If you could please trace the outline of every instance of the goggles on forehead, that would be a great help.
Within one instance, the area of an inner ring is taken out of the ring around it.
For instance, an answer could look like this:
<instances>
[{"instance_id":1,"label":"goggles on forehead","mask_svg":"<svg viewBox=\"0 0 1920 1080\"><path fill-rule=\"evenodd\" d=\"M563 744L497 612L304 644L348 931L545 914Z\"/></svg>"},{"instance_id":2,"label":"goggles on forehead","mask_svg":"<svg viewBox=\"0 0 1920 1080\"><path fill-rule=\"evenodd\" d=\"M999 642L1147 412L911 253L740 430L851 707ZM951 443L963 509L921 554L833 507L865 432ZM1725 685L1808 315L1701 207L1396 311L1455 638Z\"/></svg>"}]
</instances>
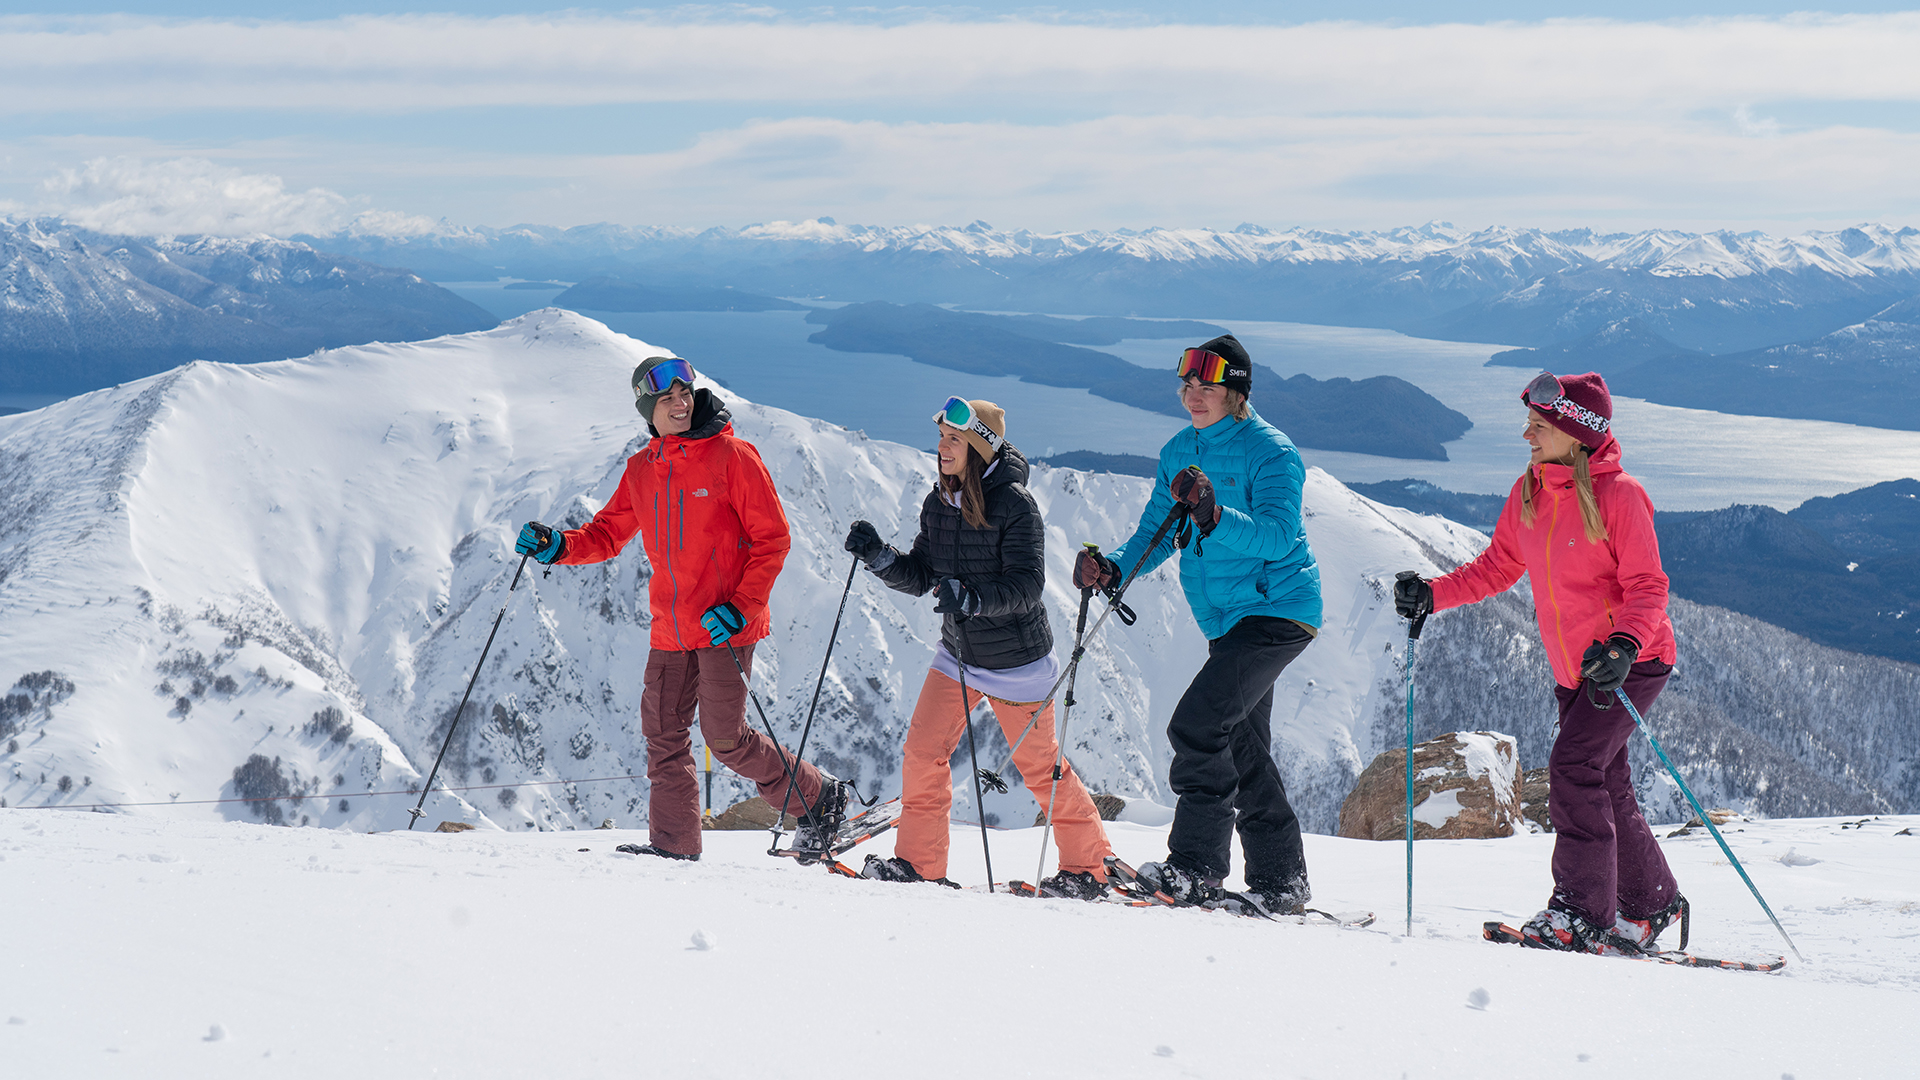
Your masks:
<instances>
[{"instance_id":1,"label":"goggles on forehead","mask_svg":"<svg viewBox=\"0 0 1920 1080\"><path fill-rule=\"evenodd\" d=\"M695 378L695 372L687 360L679 358L669 358L648 370L635 386L636 396L665 394L674 382L679 381L692 388Z\"/></svg>"},{"instance_id":2,"label":"goggles on forehead","mask_svg":"<svg viewBox=\"0 0 1920 1080\"><path fill-rule=\"evenodd\" d=\"M949 397L940 411L936 412L932 418L936 421L963 431L970 431L982 437L995 454L1000 451L1003 441L1002 437L992 431L978 415L969 401L958 397Z\"/></svg>"},{"instance_id":3,"label":"goggles on forehead","mask_svg":"<svg viewBox=\"0 0 1920 1080\"><path fill-rule=\"evenodd\" d=\"M1177 374L1183 380L1189 377L1197 378L1202 383L1215 384L1222 383L1227 376L1228 362L1224 357L1203 348L1194 347L1182 351L1177 368Z\"/></svg>"},{"instance_id":4,"label":"goggles on forehead","mask_svg":"<svg viewBox=\"0 0 1920 1080\"><path fill-rule=\"evenodd\" d=\"M1609 430L1610 422L1607 418L1601 417L1566 397L1560 381L1552 373L1542 372L1523 391L1523 400L1527 405L1565 416L1597 433L1604 434Z\"/></svg>"}]
</instances>

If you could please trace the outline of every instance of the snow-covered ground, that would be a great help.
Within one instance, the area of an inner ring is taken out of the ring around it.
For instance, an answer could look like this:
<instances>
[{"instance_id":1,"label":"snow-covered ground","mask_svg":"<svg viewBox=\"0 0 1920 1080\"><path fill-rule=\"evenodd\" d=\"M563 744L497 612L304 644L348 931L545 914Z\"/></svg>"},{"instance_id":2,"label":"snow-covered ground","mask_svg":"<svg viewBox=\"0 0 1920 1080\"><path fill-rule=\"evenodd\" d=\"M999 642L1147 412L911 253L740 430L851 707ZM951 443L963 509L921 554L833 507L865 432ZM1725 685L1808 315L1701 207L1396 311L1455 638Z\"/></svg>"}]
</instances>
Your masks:
<instances>
[{"instance_id":1,"label":"snow-covered ground","mask_svg":"<svg viewBox=\"0 0 1920 1080\"><path fill-rule=\"evenodd\" d=\"M764 856L765 833L709 833L705 861L682 865L612 853L641 832L359 832L73 812L0 809L0 911L7 913L6 978L0 982L0 1073L10 1077L698 1077L1031 1076L1064 1077L1499 1077L1912 1077L1912 1021L1920 1005L1920 817L1730 822L1726 836L1807 958L1769 976L1533 952L1478 940L1482 919L1528 915L1546 894L1551 837L1420 843L1413 936L1404 935L1402 845L1307 836L1318 904L1378 912L1369 930L1272 924L1194 911L1142 910L853 881ZM1776 955L1785 947L1707 835L1663 842L1695 910L1694 951L1725 956ZM1030 877L1039 833L1026 829L992 834L997 874ZM1110 824L1118 852L1136 862L1164 853L1162 828ZM956 824L954 876L982 882L978 831Z\"/></svg>"}]
</instances>

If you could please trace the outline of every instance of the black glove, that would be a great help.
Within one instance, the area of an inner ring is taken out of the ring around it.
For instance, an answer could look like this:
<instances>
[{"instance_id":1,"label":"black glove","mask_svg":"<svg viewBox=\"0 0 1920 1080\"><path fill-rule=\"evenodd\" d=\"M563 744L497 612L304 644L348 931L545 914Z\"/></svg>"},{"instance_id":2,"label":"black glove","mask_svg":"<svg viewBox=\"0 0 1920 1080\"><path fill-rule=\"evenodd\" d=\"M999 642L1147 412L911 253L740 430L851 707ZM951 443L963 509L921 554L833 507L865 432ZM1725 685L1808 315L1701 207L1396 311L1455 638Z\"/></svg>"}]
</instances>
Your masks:
<instances>
[{"instance_id":1,"label":"black glove","mask_svg":"<svg viewBox=\"0 0 1920 1080\"><path fill-rule=\"evenodd\" d=\"M1604 693L1618 690L1624 683L1639 652L1639 643L1626 634L1616 633L1603 643L1595 640L1582 656L1581 674L1594 690Z\"/></svg>"},{"instance_id":2,"label":"black glove","mask_svg":"<svg viewBox=\"0 0 1920 1080\"><path fill-rule=\"evenodd\" d=\"M1199 530L1202 537L1210 536L1219 519L1220 512L1215 500L1213 485L1210 480L1198 466L1188 466L1175 475L1170 484L1171 493L1176 501L1188 506L1190 519Z\"/></svg>"},{"instance_id":3,"label":"black glove","mask_svg":"<svg viewBox=\"0 0 1920 1080\"><path fill-rule=\"evenodd\" d=\"M1433 611L1433 591L1429 582L1419 576L1417 572L1408 570L1397 573L1393 589L1395 608L1398 615L1409 620L1418 620Z\"/></svg>"},{"instance_id":4,"label":"black glove","mask_svg":"<svg viewBox=\"0 0 1920 1080\"><path fill-rule=\"evenodd\" d=\"M551 564L563 556L565 552L565 544L562 534L539 522L535 521L524 524L515 545L516 554L531 555L538 563Z\"/></svg>"},{"instance_id":5,"label":"black glove","mask_svg":"<svg viewBox=\"0 0 1920 1080\"><path fill-rule=\"evenodd\" d=\"M1093 588L1108 592L1117 587L1121 574L1120 567L1093 548L1083 546L1076 557L1072 575L1072 582L1075 588L1083 590Z\"/></svg>"},{"instance_id":6,"label":"black glove","mask_svg":"<svg viewBox=\"0 0 1920 1080\"><path fill-rule=\"evenodd\" d=\"M844 545L845 549L859 558L871 570L878 571L883 569L893 561L893 554L872 524L864 520L856 520L851 527Z\"/></svg>"},{"instance_id":7,"label":"black glove","mask_svg":"<svg viewBox=\"0 0 1920 1080\"><path fill-rule=\"evenodd\" d=\"M942 580L936 588L936 604L935 609L936 613L970 616L978 613L980 609L979 596L958 579L950 577Z\"/></svg>"}]
</instances>

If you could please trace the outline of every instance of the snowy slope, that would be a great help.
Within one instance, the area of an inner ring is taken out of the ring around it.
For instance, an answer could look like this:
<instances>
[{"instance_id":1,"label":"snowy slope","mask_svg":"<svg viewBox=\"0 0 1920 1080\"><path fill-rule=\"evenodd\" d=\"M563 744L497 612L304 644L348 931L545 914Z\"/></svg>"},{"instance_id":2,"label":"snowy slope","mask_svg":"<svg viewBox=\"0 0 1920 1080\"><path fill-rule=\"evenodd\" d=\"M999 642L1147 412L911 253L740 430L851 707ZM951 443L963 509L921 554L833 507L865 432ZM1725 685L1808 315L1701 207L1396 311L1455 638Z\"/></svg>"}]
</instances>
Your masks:
<instances>
[{"instance_id":1,"label":"snowy slope","mask_svg":"<svg viewBox=\"0 0 1920 1080\"><path fill-rule=\"evenodd\" d=\"M544 310L486 332L416 344L367 346L246 368L202 363L0 421L0 644L11 741L0 792L10 805L183 802L242 796L317 796L254 810L327 826L392 827L410 799L387 795L424 777L496 615L507 612L441 779L479 787L473 808L434 808L442 817L488 817L510 828L644 821L644 783L558 783L642 773L637 671L646 650L645 558L637 545L609 564L528 575L510 598L512 535L526 518L579 523L605 500L643 436L624 386L633 363L656 350L572 313ZM1328 629L1279 685L1275 751L1311 824L1328 829L1351 780L1378 750L1382 720L1398 707L1395 645L1402 633L1382 585L1397 569L1465 558L1485 539L1462 526L1374 506L1315 469L1308 480L1308 524L1326 580ZM760 447L790 513L795 546L774 594L775 633L756 658L757 688L783 739L797 738L849 563L839 541L857 516L905 544L932 474L926 453L735 399L736 429ZM1205 652L1168 565L1136 588L1137 627L1108 626L1086 665L1069 734L1076 763L1097 788L1164 799L1165 719ZM931 604L886 590L862 571L855 579L809 754L839 774L885 792L897 789L898 746L937 631ZM1040 468L1031 483L1048 522L1050 598L1058 640L1070 633L1069 555L1082 539L1117 544L1146 500L1146 480ZM1018 792L987 807L1007 822L1032 819L1033 803ZM191 812L246 817L231 802ZM989 732L982 753L1000 759L1005 742ZM1027 419L1012 402L1014 441Z\"/></svg>"},{"instance_id":2,"label":"snowy slope","mask_svg":"<svg viewBox=\"0 0 1920 1080\"><path fill-rule=\"evenodd\" d=\"M1417 848L1415 922L1405 937L1403 845L1308 836L1306 851L1320 903L1378 912L1369 930L1271 924L1192 911L1140 910L847 880L764 856L764 833L711 834L704 862L678 865L610 853L640 833L362 833L20 809L0 811L0 905L12 922L0 999L0 1059L8 1076L155 1080L341 1076L785 1078L910 1077L1407 1077L1413 1080L1903 1078L1913 1075L1911 1026L1920 984L1920 817L1728 823L1727 838L1806 957L1774 975L1700 971L1491 945L1476 939L1481 919L1530 915L1547 895L1550 837L1422 842ZM1695 913L1693 948L1723 956L1780 955L1786 948L1707 836L1662 841ZM1040 838L1034 829L994 834L996 871L1028 875ZM1163 830L1120 824L1110 830L1122 855L1140 860L1165 850ZM977 837L955 833L955 875L981 881Z\"/></svg>"}]
</instances>

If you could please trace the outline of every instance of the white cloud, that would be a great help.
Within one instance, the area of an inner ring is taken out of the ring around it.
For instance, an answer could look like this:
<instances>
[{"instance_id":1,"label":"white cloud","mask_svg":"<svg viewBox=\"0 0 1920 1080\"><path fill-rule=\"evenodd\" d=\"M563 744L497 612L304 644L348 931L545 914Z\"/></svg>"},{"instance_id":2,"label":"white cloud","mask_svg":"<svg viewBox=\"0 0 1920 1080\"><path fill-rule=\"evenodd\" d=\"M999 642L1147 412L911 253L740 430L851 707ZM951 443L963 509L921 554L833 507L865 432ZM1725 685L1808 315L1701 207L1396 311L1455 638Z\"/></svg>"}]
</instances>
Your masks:
<instances>
[{"instance_id":1,"label":"white cloud","mask_svg":"<svg viewBox=\"0 0 1920 1080\"><path fill-rule=\"evenodd\" d=\"M728 15L701 21L570 14L549 17L367 16L312 22L0 18L0 113L120 118L166 112L169 141L99 147L84 138L21 140L0 148L0 197L21 198L20 181L87 158L43 200L89 220L180 231L423 231L433 226L409 215L372 216L371 201L474 224L615 222L703 225L826 214L866 222L987 220L1043 228L1258 223L1380 227L1439 217L1464 223L1764 228L1774 231L1920 216L1920 135L1870 125L1781 125L1781 103L1832 102L1831 116L1859 103L1920 104L1920 13L1628 22L1601 20L1405 27L1351 22L1281 27L1082 25L1020 21L801 22ZM524 143L444 111L501 106L554 108L555 126ZM711 117L696 138L679 119L660 137L616 130L667 116ZM569 153L568 131L602 146L661 146L642 153ZM383 141L354 142L357 120L378 113ZM567 106L662 102L628 116Z\"/></svg>"},{"instance_id":2,"label":"white cloud","mask_svg":"<svg viewBox=\"0 0 1920 1080\"><path fill-rule=\"evenodd\" d=\"M347 198L322 188L289 192L280 176L245 172L193 157L161 160L117 157L92 159L78 168L62 170L43 182L40 211L101 232L135 235L208 234L225 236L327 234L358 225L372 231L403 234L425 232L432 223L387 211L357 211Z\"/></svg>"},{"instance_id":3,"label":"white cloud","mask_svg":"<svg viewBox=\"0 0 1920 1080\"><path fill-rule=\"evenodd\" d=\"M0 110L233 108L422 109L475 105L693 101L940 102L963 98L1012 102L1061 99L1220 113L1401 110L1511 115L1721 107L1778 98L1920 101L1920 12L1884 15L1698 19L1655 23L1584 20L1433 26L1327 23L1282 27L1068 25L1019 21L915 22L898 25L733 20L689 22L568 14L547 17L365 16L314 22L163 21L128 17L0 20Z\"/></svg>"}]
</instances>

